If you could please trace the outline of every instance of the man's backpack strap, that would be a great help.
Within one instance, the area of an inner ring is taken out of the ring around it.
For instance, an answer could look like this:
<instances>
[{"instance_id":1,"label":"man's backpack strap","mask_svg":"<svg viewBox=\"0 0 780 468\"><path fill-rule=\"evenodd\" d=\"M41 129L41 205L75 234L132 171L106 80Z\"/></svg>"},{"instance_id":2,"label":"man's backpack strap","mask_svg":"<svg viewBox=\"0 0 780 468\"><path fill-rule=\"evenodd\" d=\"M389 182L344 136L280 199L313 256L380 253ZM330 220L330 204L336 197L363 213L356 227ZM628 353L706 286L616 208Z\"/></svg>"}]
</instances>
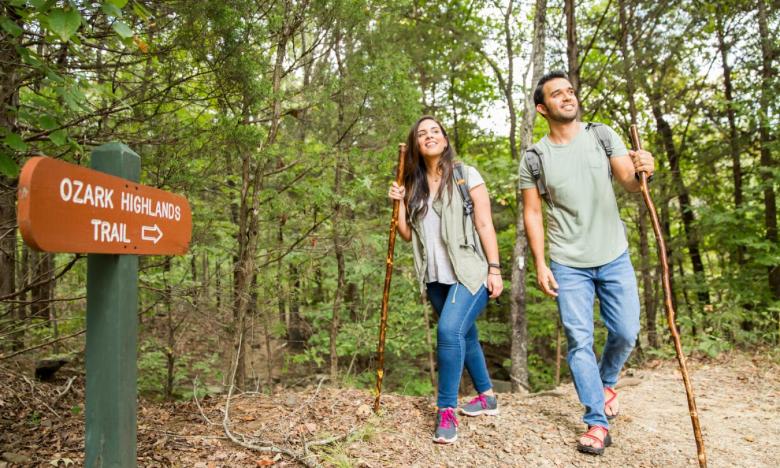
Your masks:
<instances>
[{"instance_id":1,"label":"man's backpack strap","mask_svg":"<svg viewBox=\"0 0 780 468\"><path fill-rule=\"evenodd\" d=\"M453 173L456 185L463 201L464 211L464 216L472 217L473 213L473 202L469 193L465 176L463 163L454 163L454 171Z\"/></svg>"},{"instance_id":2,"label":"man's backpack strap","mask_svg":"<svg viewBox=\"0 0 780 468\"><path fill-rule=\"evenodd\" d=\"M534 145L526 150L525 157L526 163L531 174L536 184L539 193L542 198L545 198L548 194L547 188L541 175L542 166L541 157L541 153L537 146Z\"/></svg>"},{"instance_id":3,"label":"man's backpack strap","mask_svg":"<svg viewBox=\"0 0 780 468\"><path fill-rule=\"evenodd\" d=\"M593 133L600 145L603 149L608 160L608 169L610 180L612 177L611 165L609 161L613 153L613 150L611 137L607 128L604 124L591 122L586 124L586 130Z\"/></svg>"}]
</instances>

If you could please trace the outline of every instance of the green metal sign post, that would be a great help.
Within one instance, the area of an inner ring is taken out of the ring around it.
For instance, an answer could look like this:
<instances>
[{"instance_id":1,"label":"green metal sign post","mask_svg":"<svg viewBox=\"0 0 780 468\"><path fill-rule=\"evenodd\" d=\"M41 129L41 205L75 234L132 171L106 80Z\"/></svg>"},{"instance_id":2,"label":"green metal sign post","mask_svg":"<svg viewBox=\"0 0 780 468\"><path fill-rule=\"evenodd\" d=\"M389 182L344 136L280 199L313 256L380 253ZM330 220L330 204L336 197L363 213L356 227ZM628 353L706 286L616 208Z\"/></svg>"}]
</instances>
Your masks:
<instances>
[{"instance_id":1,"label":"green metal sign post","mask_svg":"<svg viewBox=\"0 0 780 468\"><path fill-rule=\"evenodd\" d=\"M92 150L91 169L45 157L32 157L21 170L18 187L17 218L24 242L33 249L49 252L87 253L86 416L85 467L130 467L136 465L137 403L138 265L138 255L178 255L187 252L192 230L191 210L185 197L140 184L140 157L125 144L109 143Z\"/></svg>"},{"instance_id":2,"label":"green metal sign post","mask_svg":"<svg viewBox=\"0 0 780 468\"><path fill-rule=\"evenodd\" d=\"M132 255L88 254L87 287L86 385L86 418L85 467L125 467L136 466L137 360L138 286L138 256ZM140 180L140 157L127 146L120 143L108 143L92 151L91 168L136 182Z\"/></svg>"}]
</instances>

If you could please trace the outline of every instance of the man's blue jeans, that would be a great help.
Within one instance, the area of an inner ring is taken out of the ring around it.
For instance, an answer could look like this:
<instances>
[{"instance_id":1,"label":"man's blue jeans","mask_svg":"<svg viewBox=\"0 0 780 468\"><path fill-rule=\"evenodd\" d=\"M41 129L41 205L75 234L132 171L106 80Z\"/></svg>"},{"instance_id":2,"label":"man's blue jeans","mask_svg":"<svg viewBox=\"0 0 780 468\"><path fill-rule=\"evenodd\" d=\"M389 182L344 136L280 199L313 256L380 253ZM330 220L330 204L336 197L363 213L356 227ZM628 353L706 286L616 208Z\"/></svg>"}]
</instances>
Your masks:
<instances>
[{"instance_id":1,"label":"man's blue jeans","mask_svg":"<svg viewBox=\"0 0 780 468\"><path fill-rule=\"evenodd\" d=\"M488 296L486 288L482 286L473 296L463 284L450 285L435 282L427 284L428 297L438 317L437 344L437 356L439 376L437 406L441 408L457 408L458 390L464 365L468 371L477 392L481 393L493 388L489 377L483 352L479 342L476 320L487 304Z\"/></svg>"},{"instance_id":2,"label":"man's blue jeans","mask_svg":"<svg viewBox=\"0 0 780 468\"><path fill-rule=\"evenodd\" d=\"M616 259L602 266L590 268L572 268L551 261L551 270L559 287L557 301L568 344L567 360L580 402L585 406L584 423L609 427L604 410L605 401L603 391L604 386L613 387L617 382L622 367L633 349L640 328L639 315L639 298L634 270L627 251ZM594 293L599 297L601 317L608 331L607 341L598 364L593 350L594 336L594 321L593 317Z\"/></svg>"}]
</instances>

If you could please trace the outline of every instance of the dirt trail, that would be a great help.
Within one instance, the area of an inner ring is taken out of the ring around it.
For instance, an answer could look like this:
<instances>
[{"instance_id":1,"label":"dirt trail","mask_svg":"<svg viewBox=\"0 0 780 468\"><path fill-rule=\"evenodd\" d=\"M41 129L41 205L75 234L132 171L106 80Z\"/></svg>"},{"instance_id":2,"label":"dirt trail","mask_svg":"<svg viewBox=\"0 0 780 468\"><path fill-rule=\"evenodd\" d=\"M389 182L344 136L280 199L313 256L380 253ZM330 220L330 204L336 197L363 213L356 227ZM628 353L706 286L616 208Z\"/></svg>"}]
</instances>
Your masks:
<instances>
[{"instance_id":1,"label":"dirt trail","mask_svg":"<svg viewBox=\"0 0 780 468\"><path fill-rule=\"evenodd\" d=\"M378 417L370 413L371 393L352 389L314 388L281 396L244 394L234 398L231 407L232 430L254 440L263 440L302 452L304 441L310 442L350 432L349 436L327 446L310 448L319 463L328 466L458 466L530 466L549 467L612 466L617 467L696 466L696 453L684 391L674 360L627 372L618 388L623 408L612 429L614 443L601 458L576 453L575 440L584 427L580 422L581 410L570 382L555 391L527 396L500 394L501 415L494 417L460 418L459 441L453 446L437 446L430 442L434 414L430 399L389 395L383 397L383 413ZM710 467L776 467L780 465L780 363L769 359L736 353L714 361L690 362ZM291 458L242 448L226 438L221 425L224 396L203 401L203 413L194 403L164 404L143 403L139 411L139 466L235 467L244 466L296 466ZM0 460L8 453L17 456L18 465L47 465L57 459L63 467L69 460L78 466L83 459L83 417L71 415L65 409L83 396L83 389L71 391L71 401L60 400L50 411L42 407L34 427L27 412L42 398L37 396L27 407L15 407L22 414L4 414L18 397L7 392L15 386L6 380L0 387L0 407L4 412L0 420ZM45 384L36 384L40 396L46 392ZM57 411L59 419L50 416Z\"/></svg>"}]
</instances>

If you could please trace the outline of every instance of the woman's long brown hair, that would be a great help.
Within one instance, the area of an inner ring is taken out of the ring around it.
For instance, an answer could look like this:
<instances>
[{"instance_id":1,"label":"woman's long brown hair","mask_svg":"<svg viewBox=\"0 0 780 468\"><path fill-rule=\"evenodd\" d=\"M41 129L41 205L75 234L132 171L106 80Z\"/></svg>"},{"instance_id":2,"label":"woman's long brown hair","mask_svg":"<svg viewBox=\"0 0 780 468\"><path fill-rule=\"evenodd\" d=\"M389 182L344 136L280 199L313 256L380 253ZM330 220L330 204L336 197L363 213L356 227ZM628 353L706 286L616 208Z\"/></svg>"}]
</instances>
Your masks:
<instances>
[{"instance_id":1,"label":"woman's long brown hair","mask_svg":"<svg viewBox=\"0 0 780 468\"><path fill-rule=\"evenodd\" d=\"M424 115L418 119L409 132L407 140L407 150L404 172L404 185L406 189L407 222L412 223L426 215L428 207L428 200L430 192L426 175L428 170L433 168L427 168L418 144L417 134L420 124L427 120L432 120L438 125L447 141L447 147L439 159L438 166L441 172L442 181L435 198L441 197L442 189L446 186L450 197L452 193L452 178L453 168L456 152L450 143L446 131L442 125L434 116Z\"/></svg>"}]
</instances>

